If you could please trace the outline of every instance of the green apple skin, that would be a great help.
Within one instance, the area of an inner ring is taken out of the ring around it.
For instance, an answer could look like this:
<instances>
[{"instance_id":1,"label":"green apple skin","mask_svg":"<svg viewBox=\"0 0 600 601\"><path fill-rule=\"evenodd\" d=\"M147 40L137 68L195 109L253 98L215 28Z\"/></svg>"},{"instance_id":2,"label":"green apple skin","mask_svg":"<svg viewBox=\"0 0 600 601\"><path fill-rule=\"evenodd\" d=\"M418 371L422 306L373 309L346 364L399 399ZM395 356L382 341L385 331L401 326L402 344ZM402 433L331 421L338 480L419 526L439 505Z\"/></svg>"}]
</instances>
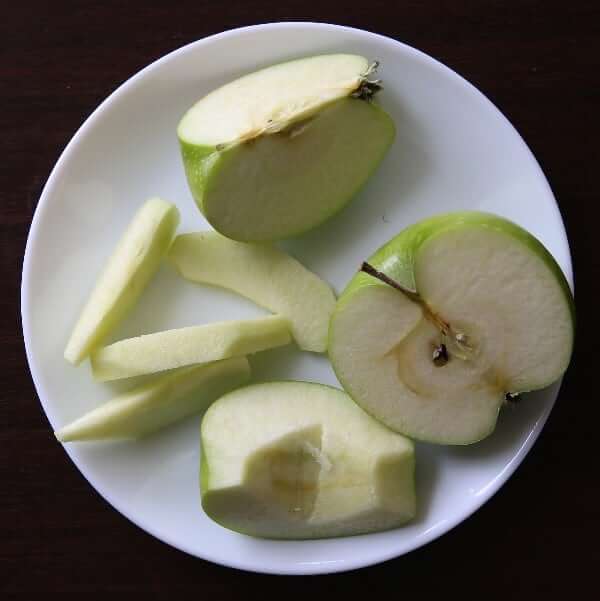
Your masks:
<instances>
[{"instance_id":1,"label":"green apple skin","mask_svg":"<svg viewBox=\"0 0 600 601\"><path fill-rule=\"evenodd\" d=\"M575 306L572 291L562 271L550 253L538 239L515 223L494 214L476 211L461 211L433 216L406 228L374 253L367 262L409 291L418 292L415 277L414 267L417 254L428 241L445 232L464 230L471 227L484 228L510 236L540 258L552 274L562 293L564 302L568 307L571 323L571 335L565 346L564 359L559 369L550 377L531 386L524 386L509 392L520 393L540 389L550 385L567 369L573 349L575 322ZM494 431L498 414L504 402L504 395L499 397L494 419L473 438L460 440L447 439L443 436L429 436L396 427L368 406L361 402L361 393L348 383L340 371L335 353L336 319L354 300L361 291L366 289L389 288L387 284L360 270L348 284L340 296L330 323L328 349L334 371L343 387L363 409L393 429L416 440L438 444L471 444L486 438Z\"/></svg>"},{"instance_id":2,"label":"green apple skin","mask_svg":"<svg viewBox=\"0 0 600 601\"><path fill-rule=\"evenodd\" d=\"M250 385L227 394L216 402L204 416L201 427L201 451L200 484L203 508L209 517L224 527L250 536L278 539L311 539L347 536L395 528L411 520L416 512L414 446L410 440L386 428L363 411L341 390L316 383L288 381ZM311 450L308 459L298 452L304 444ZM282 481L292 485L290 490L277 490ZM235 429L233 440L228 433L228 429Z\"/></svg>"},{"instance_id":3,"label":"green apple skin","mask_svg":"<svg viewBox=\"0 0 600 601\"><path fill-rule=\"evenodd\" d=\"M169 252L169 260L183 277L195 282L224 287L244 296L276 314L283 315L289 319L293 337L301 349L314 352L325 352L327 345L329 320L334 309L336 300L331 287L322 279L308 270L294 258L269 244L251 244L233 241L215 232L199 232L179 235L174 241Z\"/></svg>"},{"instance_id":4,"label":"green apple skin","mask_svg":"<svg viewBox=\"0 0 600 601\"><path fill-rule=\"evenodd\" d=\"M518 240L537 255L541 257L553 274L561 287L569 304L573 322L575 322L575 308L573 296L569 285L561 269L547 249L537 238L515 223L494 214L477 211L462 211L433 216L408 227L376 251L368 260L370 264L409 290L417 291L414 273L414 258L419 249L430 237L449 229L456 229L471 225L485 227L508 234ZM343 306L351 297L352 293L363 286L385 286L387 285L363 272L358 272L340 295L338 306Z\"/></svg>"},{"instance_id":5,"label":"green apple skin","mask_svg":"<svg viewBox=\"0 0 600 601\"><path fill-rule=\"evenodd\" d=\"M254 319L226 321L157 332L123 340L99 349L90 356L93 377L101 382L144 375L187 366L241 356L289 344L291 340L289 322L285 317L273 315Z\"/></svg>"},{"instance_id":6,"label":"green apple skin","mask_svg":"<svg viewBox=\"0 0 600 601\"><path fill-rule=\"evenodd\" d=\"M62 442L99 440L136 439L156 432L189 416L202 412L216 399L239 386L244 385L250 379L250 367L245 356L202 365L197 365L172 371L116 397L55 432L57 439Z\"/></svg>"},{"instance_id":7,"label":"green apple skin","mask_svg":"<svg viewBox=\"0 0 600 601\"><path fill-rule=\"evenodd\" d=\"M262 215L259 207L251 206L231 224L227 218L232 210L233 200L227 203L226 198L243 199L246 182L241 179L249 155L257 155L253 162L266 164L271 157L278 156L278 162L286 161L288 165L298 165L297 153L287 151L289 144L282 136L267 136L222 150L191 144L180 138L180 146L185 171L190 189L199 209L214 228L226 237L243 242L268 242L299 236L323 223L341 211L358 193L372 176L387 153L395 138L395 126L390 116L377 105L356 99L343 99L323 109L323 114L314 118L315 136L309 130L304 135L309 150L301 152L306 156L311 156L322 144L318 129L327 120L327 135L334 130L341 132L338 141L340 150L355 147L349 158L339 156L342 151L335 149L327 163L322 166L315 165L312 170L335 175L336 190L326 190L321 179L315 177L310 188L303 190L302 182L293 196L303 196L306 204L310 198L310 206L303 207L301 215L292 220L285 216L298 203L269 206ZM353 133L352 122L369 112L370 127L367 135L360 136ZM272 221L288 221L268 228L248 228L248 224L257 220L262 221L274 211L281 214L273 214ZM348 164L355 164L348 178L343 179ZM293 188L281 183L279 193ZM237 209L244 209L244 205L239 201ZM269 185L265 175L265 188Z\"/></svg>"},{"instance_id":8,"label":"green apple skin","mask_svg":"<svg viewBox=\"0 0 600 601\"><path fill-rule=\"evenodd\" d=\"M368 71L368 62L361 57L348 56L354 60L352 78L346 68L341 83L333 76L314 89L304 66L314 61L313 75L323 69L327 56L317 56L271 67L247 76L213 92L227 97L240 92L236 88L237 83L255 77L258 85L266 87L270 84L269 74L289 67L291 82L296 83L293 77L303 77L307 81L300 100L289 98L283 80L279 79L266 109L249 109L247 128L241 127L238 139L219 139L211 128L205 144L193 131L199 125L188 116L195 108L188 112L179 125L178 134L184 167L191 192L200 210L213 227L228 238L246 242L274 241L300 235L322 223L341 210L372 176L394 140L395 126L389 115L375 103L350 97L364 80L363 74ZM270 123L277 121L285 113L286 128L269 131ZM288 109L288 104L297 104L296 114ZM258 95L243 88L249 98ZM332 61L341 55L332 55ZM302 124L293 131L293 125Z\"/></svg>"},{"instance_id":9,"label":"green apple skin","mask_svg":"<svg viewBox=\"0 0 600 601\"><path fill-rule=\"evenodd\" d=\"M64 353L65 359L74 364L78 364L100 345L125 317L133 307L146 286L157 270L170 245L179 221L179 212L175 206L158 198L151 198L138 211L120 240L91 293L72 332Z\"/></svg>"}]
</instances>

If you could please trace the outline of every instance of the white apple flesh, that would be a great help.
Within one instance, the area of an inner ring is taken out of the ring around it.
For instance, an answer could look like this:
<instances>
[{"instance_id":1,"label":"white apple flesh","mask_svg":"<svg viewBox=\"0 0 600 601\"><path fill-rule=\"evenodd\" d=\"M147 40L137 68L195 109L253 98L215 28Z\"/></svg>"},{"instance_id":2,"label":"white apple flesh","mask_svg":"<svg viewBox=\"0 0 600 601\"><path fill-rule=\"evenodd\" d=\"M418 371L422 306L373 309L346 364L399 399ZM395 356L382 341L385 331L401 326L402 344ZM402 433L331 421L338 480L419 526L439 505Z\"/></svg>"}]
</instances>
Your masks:
<instances>
[{"instance_id":1,"label":"white apple flesh","mask_svg":"<svg viewBox=\"0 0 600 601\"><path fill-rule=\"evenodd\" d=\"M363 185L374 171L393 141L395 130L392 119L370 99L379 83L367 81L370 69L367 59L357 55L336 54L316 56L280 64L249 74L210 93L195 104L180 121L178 132L184 165L191 191L201 211L214 228L229 238L244 241L267 241L285 238L302 233L321 223L340 210Z\"/></svg>"},{"instance_id":2,"label":"white apple flesh","mask_svg":"<svg viewBox=\"0 0 600 601\"><path fill-rule=\"evenodd\" d=\"M480 440L492 432L506 394L529 391L545 387L559 378L568 366L573 345L574 315L571 292L559 267L539 241L517 225L497 216L476 212L464 212L431 218L406 229L368 260L373 270L405 290L401 291L368 273L358 273L340 297L330 327L329 355L340 382L357 403L388 426L415 439L448 444L467 444Z\"/></svg>"},{"instance_id":3,"label":"white apple flesh","mask_svg":"<svg viewBox=\"0 0 600 601\"><path fill-rule=\"evenodd\" d=\"M122 394L86 414L54 433L60 442L113 439L133 439L148 435L192 415L204 411L213 401L229 391L247 382L250 376L250 368L246 358L242 357L179 369L159 377L153 381Z\"/></svg>"},{"instance_id":4,"label":"white apple flesh","mask_svg":"<svg viewBox=\"0 0 600 601\"><path fill-rule=\"evenodd\" d=\"M89 297L73 330L64 353L65 359L74 364L78 364L100 345L129 312L158 268L161 260L167 251L172 240L179 221L179 212L175 206L158 198L151 198L139 209L123 235Z\"/></svg>"},{"instance_id":5,"label":"white apple flesh","mask_svg":"<svg viewBox=\"0 0 600 601\"><path fill-rule=\"evenodd\" d=\"M316 275L305 268L294 258L270 245L242 243L230 240L215 232L202 232L179 235L174 241L169 252L169 258L182 276L195 282L214 285L229 289L246 297L273 312L289 318L292 334L300 349L323 353L327 347L329 321L335 306L335 297L330 286Z\"/></svg>"},{"instance_id":6,"label":"white apple flesh","mask_svg":"<svg viewBox=\"0 0 600 601\"><path fill-rule=\"evenodd\" d=\"M273 538L319 538L348 535L389 529L407 522L415 515L414 450L409 440L385 427L365 413L344 392L324 385L302 382L274 382L254 385L231 392L214 403L204 416L201 427L202 449L201 484L203 508L209 517L229 529L255 536Z\"/></svg>"},{"instance_id":7,"label":"white apple flesh","mask_svg":"<svg viewBox=\"0 0 600 601\"><path fill-rule=\"evenodd\" d=\"M123 340L97 350L90 357L93 377L101 381L107 381L148 374L190 365L215 361L250 354L291 343L288 319L281 316L268 316L254 319L226 321L157 332Z\"/></svg>"}]
</instances>

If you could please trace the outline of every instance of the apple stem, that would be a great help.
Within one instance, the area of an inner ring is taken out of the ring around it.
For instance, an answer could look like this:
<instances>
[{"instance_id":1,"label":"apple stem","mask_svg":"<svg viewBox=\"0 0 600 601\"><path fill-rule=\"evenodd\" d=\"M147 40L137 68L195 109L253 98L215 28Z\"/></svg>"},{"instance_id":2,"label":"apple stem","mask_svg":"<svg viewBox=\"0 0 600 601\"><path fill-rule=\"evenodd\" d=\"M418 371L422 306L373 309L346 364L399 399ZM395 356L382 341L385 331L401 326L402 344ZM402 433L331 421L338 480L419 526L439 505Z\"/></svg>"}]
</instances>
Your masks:
<instances>
[{"instance_id":1,"label":"apple stem","mask_svg":"<svg viewBox=\"0 0 600 601\"><path fill-rule=\"evenodd\" d=\"M419 294L415 291L407 288L377 269L367 262L363 262L361 266L360 270L401 292L411 300L421 306L424 312L426 318L430 320L440 331L445 342L439 345L434 353L433 360L436 365L443 365L448 361L450 354L464 360L472 359L476 351L471 345L470 339L463 333L455 331L451 325L434 312L431 309Z\"/></svg>"},{"instance_id":2,"label":"apple stem","mask_svg":"<svg viewBox=\"0 0 600 601\"><path fill-rule=\"evenodd\" d=\"M367 262L363 262L360 270L385 283L404 294L411 300L421 305L426 315L441 331L443 335L448 335L451 330L450 325L433 312L428 306L419 294L415 291L407 288L375 268Z\"/></svg>"},{"instance_id":3,"label":"apple stem","mask_svg":"<svg viewBox=\"0 0 600 601\"><path fill-rule=\"evenodd\" d=\"M424 302L417 292L405 287L382 272L373 267L372 265L367 262L363 262L361 266L360 271L364 272L398 290L407 296L412 300L421 304Z\"/></svg>"}]
</instances>

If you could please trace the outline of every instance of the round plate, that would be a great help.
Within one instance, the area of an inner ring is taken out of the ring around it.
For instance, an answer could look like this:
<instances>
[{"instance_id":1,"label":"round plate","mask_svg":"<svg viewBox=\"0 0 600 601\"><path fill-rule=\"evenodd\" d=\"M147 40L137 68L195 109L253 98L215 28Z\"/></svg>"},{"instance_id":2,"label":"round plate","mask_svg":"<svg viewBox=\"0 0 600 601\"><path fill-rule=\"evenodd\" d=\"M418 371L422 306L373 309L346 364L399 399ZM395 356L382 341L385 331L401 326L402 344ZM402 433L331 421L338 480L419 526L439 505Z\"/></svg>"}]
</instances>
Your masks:
<instances>
[{"instance_id":1,"label":"round plate","mask_svg":"<svg viewBox=\"0 0 600 601\"><path fill-rule=\"evenodd\" d=\"M572 282L570 255L561 218L550 188L534 157L509 122L481 93L451 70L422 53L396 41L363 31L326 24L282 23L238 29L204 39L173 52L136 74L100 105L71 140L47 182L34 217L26 249L22 286L23 329L31 372L44 409L54 429L110 398L120 386L94 383L87 363L76 369L63 360L64 345L80 309L110 251L139 205L154 194L176 203L182 212L181 232L208 228L187 190L175 132L183 112L210 90L256 68L301 56L337 52L357 53L382 62L379 73L385 84L379 100L397 123L397 140L380 169L356 199L336 218L305 236L285 243L284 247L340 291L364 258L410 223L437 212L477 208L501 214L527 228L547 246ZM555 387L532 395L516 409L502 413L496 432L483 443L460 448L417 445L418 516L409 526L381 533L317 541L275 541L254 539L228 531L209 520L201 511L198 482L199 456L199 416L138 442L66 444L65 449L87 480L121 513L156 537L188 553L221 564L254 571L293 574L324 573L357 568L399 556L434 539L465 519L496 492L526 455L545 422L559 389ZM114 339L175 327L258 315L263 312L249 302L223 290L191 285L164 265L125 324L116 333ZM300 379L338 385L327 358L289 348L256 355L252 361L256 379Z\"/></svg>"}]
</instances>

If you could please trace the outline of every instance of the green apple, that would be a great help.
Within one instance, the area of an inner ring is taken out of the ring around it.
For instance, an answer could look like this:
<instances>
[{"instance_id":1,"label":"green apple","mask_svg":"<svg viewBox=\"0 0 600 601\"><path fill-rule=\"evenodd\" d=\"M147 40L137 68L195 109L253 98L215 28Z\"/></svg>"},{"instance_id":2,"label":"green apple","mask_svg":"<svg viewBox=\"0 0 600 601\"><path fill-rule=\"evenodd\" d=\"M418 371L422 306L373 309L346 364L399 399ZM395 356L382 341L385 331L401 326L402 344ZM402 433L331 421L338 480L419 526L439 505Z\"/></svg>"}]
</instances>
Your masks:
<instances>
[{"instance_id":1,"label":"green apple","mask_svg":"<svg viewBox=\"0 0 600 601\"><path fill-rule=\"evenodd\" d=\"M544 388L559 378L568 366L574 338L574 308L571 290L555 260L538 240L514 223L494 215L477 212L461 212L432 217L407 228L374 254L340 296L330 325L329 356L342 386L359 405L390 428L416 439L447 444L466 444L478 441L493 432L500 408L507 395Z\"/></svg>"},{"instance_id":2,"label":"green apple","mask_svg":"<svg viewBox=\"0 0 600 601\"><path fill-rule=\"evenodd\" d=\"M247 382L250 376L250 367L245 356L176 370L121 395L96 408L68 425L55 432L56 437L62 442L82 440L119 439L138 438L154 432L191 415L202 412L215 400L227 392Z\"/></svg>"},{"instance_id":3,"label":"green apple","mask_svg":"<svg viewBox=\"0 0 600 601\"><path fill-rule=\"evenodd\" d=\"M414 482L414 451L412 442L388 429L365 413L343 391L319 384L303 382L273 382L248 386L227 394L212 405L204 416L201 427L202 456L201 473L202 505L208 516L227 528L250 535L272 538L323 538L383 530L399 526L414 517L416 505Z\"/></svg>"},{"instance_id":4,"label":"green apple","mask_svg":"<svg viewBox=\"0 0 600 601\"><path fill-rule=\"evenodd\" d=\"M214 228L226 236L241 241L266 241L280 239L300 234L323 222L341 209L364 184L377 167L393 141L395 129L392 119L370 99L379 88L379 82L367 79L374 69L362 56L344 54L315 56L280 64L249 74L218 89L199 100L183 117L178 127L178 135L186 174L191 191L201 211Z\"/></svg>"},{"instance_id":5,"label":"green apple","mask_svg":"<svg viewBox=\"0 0 600 601\"><path fill-rule=\"evenodd\" d=\"M153 373L194 364L211 362L233 357L237 357L288 344L291 342L288 319L281 316L269 316L254 319L226 321L163 331L123 340L97 350L90 357L93 377L101 381L107 381Z\"/></svg>"},{"instance_id":6,"label":"green apple","mask_svg":"<svg viewBox=\"0 0 600 601\"><path fill-rule=\"evenodd\" d=\"M157 269L172 240L179 221L179 212L175 206L158 198L151 198L139 209L123 235L103 271L85 305L68 341L64 355L69 362L77 365L102 343L132 308Z\"/></svg>"},{"instance_id":7,"label":"green apple","mask_svg":"<svg viewBox=\"0 0 600 601\"><path fill-rule=\"evenodd\" d=\"M275 313L283 315L289 319L292 334L299 347L306 351L324 352L327 347L329 321L335 306L335 296L329 285L290 256L268 244L251 244L232 241L215 232L201 232L180 235L174 241L169 252L169 258L184 278L197 282L224 287L240 294Z\"/></svg>"}]
</instances>

